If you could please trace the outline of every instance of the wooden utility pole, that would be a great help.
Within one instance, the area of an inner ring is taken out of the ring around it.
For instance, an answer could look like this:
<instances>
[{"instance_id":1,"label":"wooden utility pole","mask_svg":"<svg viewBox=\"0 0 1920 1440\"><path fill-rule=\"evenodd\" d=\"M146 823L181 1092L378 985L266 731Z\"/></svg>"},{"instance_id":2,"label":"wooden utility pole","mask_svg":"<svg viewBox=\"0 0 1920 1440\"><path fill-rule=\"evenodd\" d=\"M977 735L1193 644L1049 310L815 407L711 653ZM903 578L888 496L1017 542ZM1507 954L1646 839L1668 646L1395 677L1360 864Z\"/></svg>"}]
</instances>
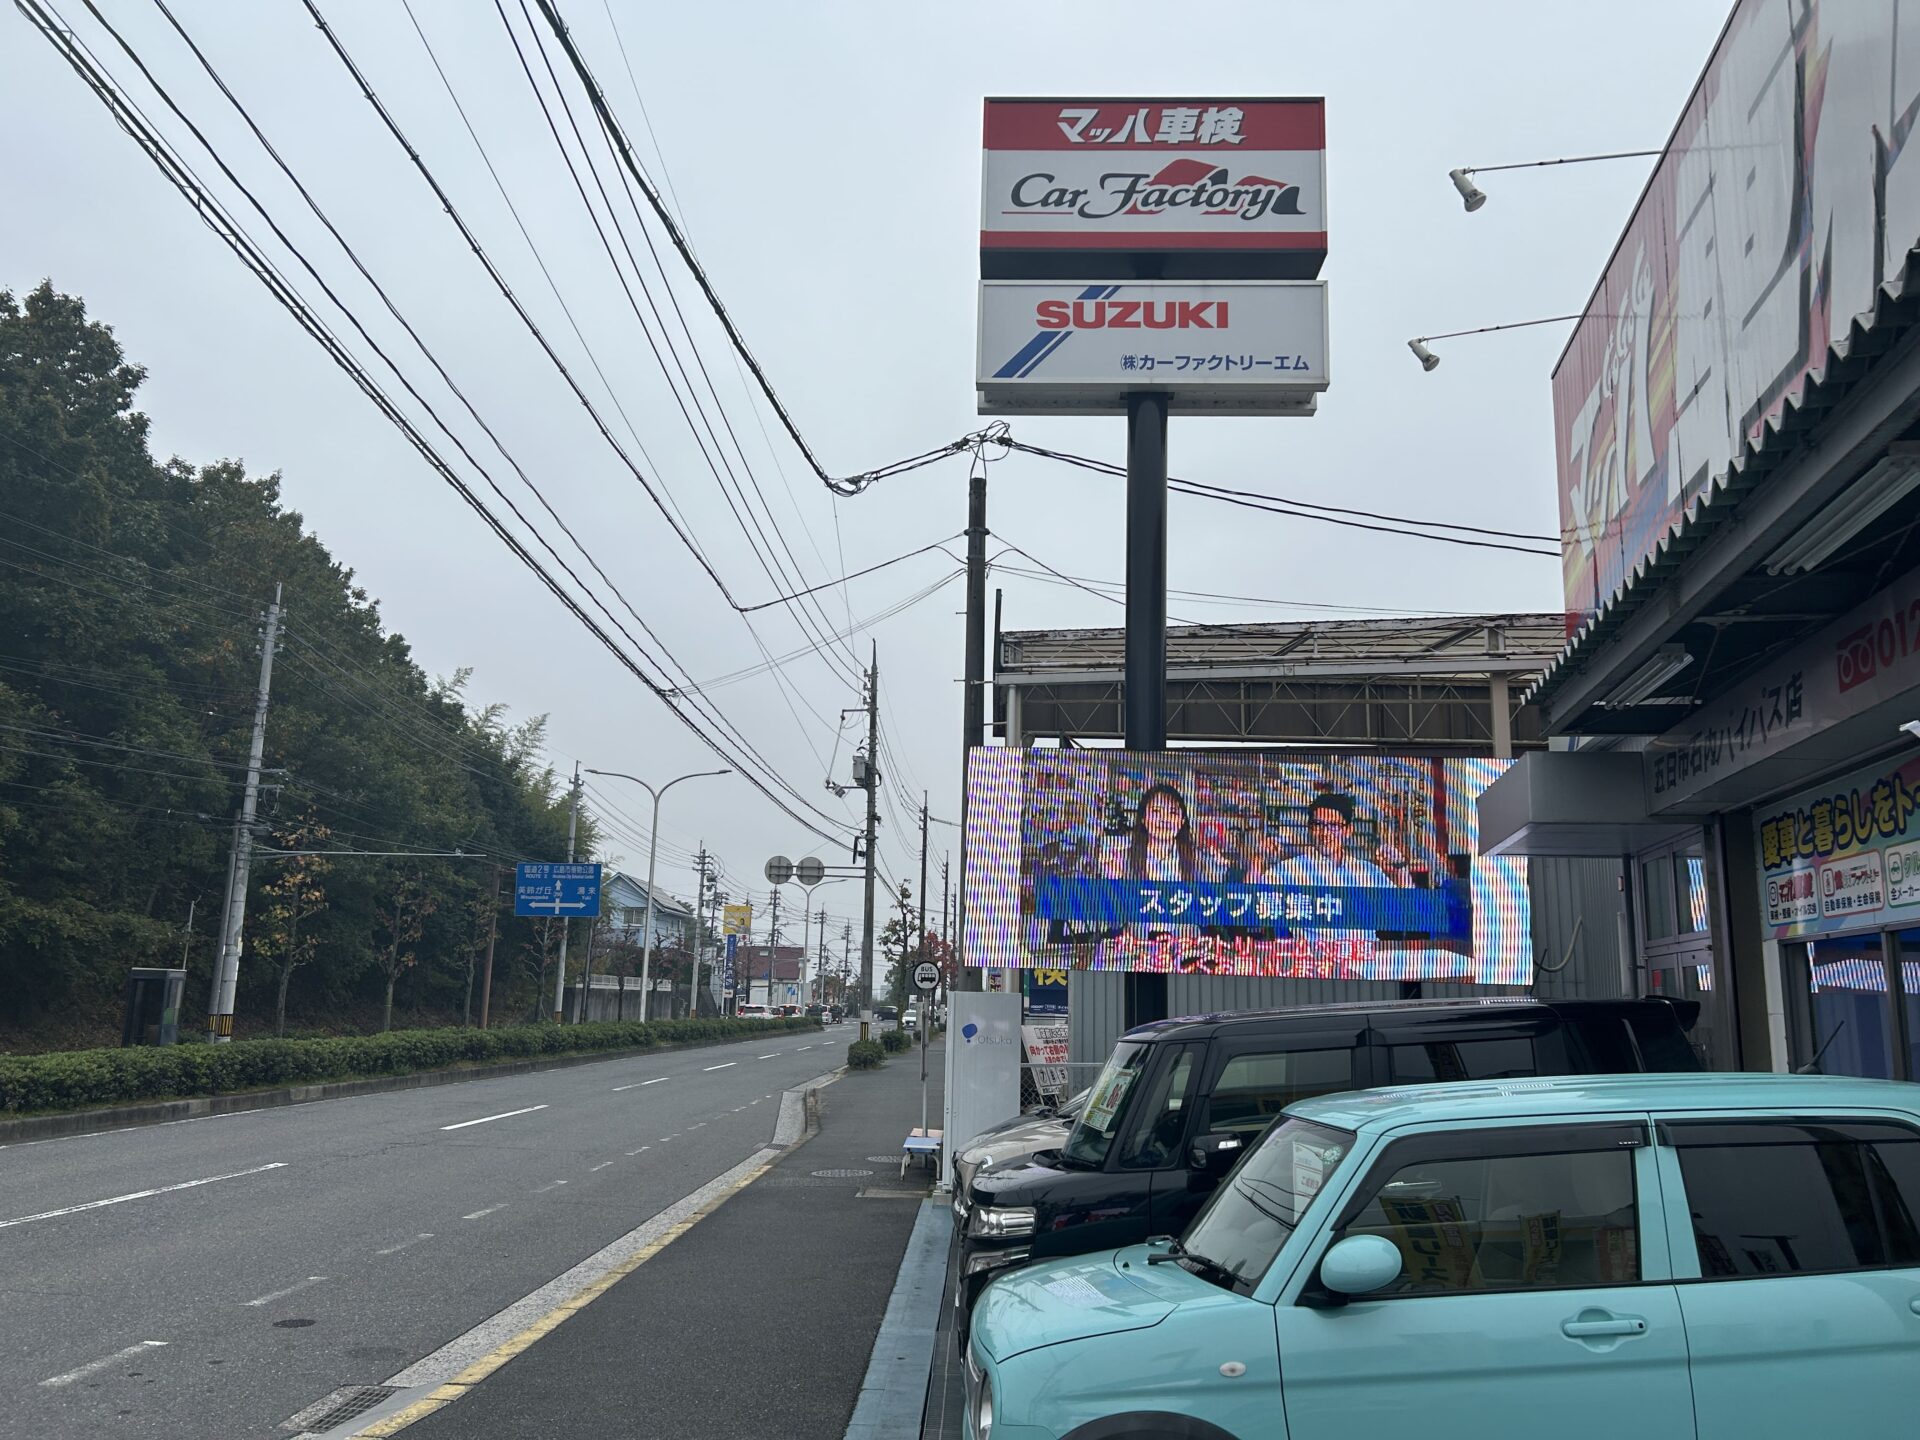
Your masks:
<instances>
[{"instance_id":1,"label":"wooden utility pole","mask_svg":"<svg viewBox=\"0 0 1920 1440\"><path fill-rule=\"evenodd\" d=\"M491 987L498 927L500 868L496 863L492 868L492 899L490 927L483 974L480 1014L480 1028L486 1030L489 1024Z\"/></svg>"}]
</instances>

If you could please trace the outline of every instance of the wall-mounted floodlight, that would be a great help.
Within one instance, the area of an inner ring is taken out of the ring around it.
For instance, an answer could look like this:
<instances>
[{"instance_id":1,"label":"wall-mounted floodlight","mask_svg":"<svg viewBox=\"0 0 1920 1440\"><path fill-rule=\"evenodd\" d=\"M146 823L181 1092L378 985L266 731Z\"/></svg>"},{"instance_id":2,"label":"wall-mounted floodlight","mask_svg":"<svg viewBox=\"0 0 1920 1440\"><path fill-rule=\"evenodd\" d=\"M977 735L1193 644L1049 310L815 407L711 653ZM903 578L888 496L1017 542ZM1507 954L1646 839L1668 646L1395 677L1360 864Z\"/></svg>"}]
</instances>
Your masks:
<instances>
[{"instance_id":1,"label":"wall-mounted floodlight","mask_svg":"<svg viewBox=\"0 0 1920 1440\"><path fill-rule=\"evenodd\" d=\"M1617 152L1493 166L1473 167L1457 167L1448 172L1450 180L1462 199L1465 208L1469 213L1479 210L1486 203L1487 195L1469 178L1477 174L1496 171L1587 163L1625 158L1639 158L1662 155L1661 149L1635 152Z\"/></svg>"},{"instance_id":2,"label":"wall-mounted floodlight","mask_svg":"<svg viewBox=\"0 0 1920 1440\"><path fill-rule=\"evenodd\" d=\"M1421 363L1423 370L1430 372L1438 366L1440 359L1430 348L1428 342L1437 339L1446 339L1582 319L1582 315L1574 314L1520 322L1514 322L1434 335L1418 337L1407 342L1410 350Z\"/></svg>"}]
</instances>

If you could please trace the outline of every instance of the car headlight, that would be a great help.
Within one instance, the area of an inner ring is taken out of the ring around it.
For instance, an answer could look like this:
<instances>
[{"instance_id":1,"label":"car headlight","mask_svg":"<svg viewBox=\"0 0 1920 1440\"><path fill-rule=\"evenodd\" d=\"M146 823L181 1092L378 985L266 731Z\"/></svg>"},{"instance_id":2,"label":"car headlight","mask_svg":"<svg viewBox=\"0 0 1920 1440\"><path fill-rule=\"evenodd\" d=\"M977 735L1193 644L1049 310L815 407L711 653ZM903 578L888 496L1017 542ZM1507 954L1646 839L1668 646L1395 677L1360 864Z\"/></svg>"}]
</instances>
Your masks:
<instances>
[{"instance_id":1,"label":"car headlight","mask_svg":"<svg viewBox=\"0 0 1920 1440\"><path fill-rule=\"evenodd\" d=\"M969 1347L967 1358L972 1401L971 1428L973 1440L990 1440L994 1419L991 1377L984 1372Z\"/></svg>"},{"instance_id":2,"label":"car headlight","mask_svg":"<svg viewBox=\"0 0 1920 1440\"><path fill-rule=\"evenodd\" d=\"M1012 1238L1029 1236L1034 1233L1036 1218L1035 1208L1030 1206L1014 1207L997 1207L982 1205L973 1211L969 1224L970 1235L991 1238Z\"/></svg>"}]
</instances>

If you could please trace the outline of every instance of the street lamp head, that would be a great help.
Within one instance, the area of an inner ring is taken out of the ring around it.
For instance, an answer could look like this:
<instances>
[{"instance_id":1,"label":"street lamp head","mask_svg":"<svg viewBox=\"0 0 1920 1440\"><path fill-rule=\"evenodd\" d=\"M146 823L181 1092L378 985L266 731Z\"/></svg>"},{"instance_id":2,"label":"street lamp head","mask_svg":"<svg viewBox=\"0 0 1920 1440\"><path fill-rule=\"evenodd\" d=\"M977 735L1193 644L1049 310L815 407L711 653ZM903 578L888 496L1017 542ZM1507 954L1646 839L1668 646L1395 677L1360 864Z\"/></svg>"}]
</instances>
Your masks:
<instances>
[{"instance_id":1,"label":"street lamp head","mask_svg":"<svg viewBox=\"0 0 1920 1440\"><path fill-rule=\"evenodd\" d=\"M1449 178L1463 201L1465 210L1470 213L1482 208L1486 202L1487 197L1470 178L1473 172L1467 168L1456 168L1449 171Z\"/></svg>"},{"instance_id":2,"label":"street lamp head","mask_svg":"<svg viewBox=\"0 0 1920 1440\"><path fill-rule=\"evenodd\" d=\"M1426 344L1424 338L1416 338L1408 342L1409 349L1419 361L1424 371L1431 372L1439 365L1440 359Z\"/></svg>"}]
</instances>

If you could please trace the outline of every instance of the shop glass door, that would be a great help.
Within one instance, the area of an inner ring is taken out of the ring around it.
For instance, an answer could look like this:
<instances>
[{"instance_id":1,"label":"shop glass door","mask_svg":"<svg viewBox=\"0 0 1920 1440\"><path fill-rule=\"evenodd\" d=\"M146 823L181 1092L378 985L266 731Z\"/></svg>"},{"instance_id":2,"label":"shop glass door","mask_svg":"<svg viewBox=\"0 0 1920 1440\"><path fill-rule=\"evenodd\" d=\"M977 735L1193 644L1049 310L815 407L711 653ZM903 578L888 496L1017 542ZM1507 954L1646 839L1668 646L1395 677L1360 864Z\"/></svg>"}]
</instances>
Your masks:
<instances>
[{"instance_id":1,"label":"shop glass door","mask_svg":"<svg viewBox=\"0 0 1920 1440\"><path fill-rule=\"evenodd\" d=\"M1810 1047L1802 1062L1820 1073L1879 1078L1907 1078L1913 1074L1895 1041L1898 1034L1884 937L1878 933L1810 941L1795 947L1801 954L1809 997L1810 1034L1804 1041ZM1915 954L1920 956L1920 931L1904 933L1913 936Z\"/></svg>"}]
</instances>

